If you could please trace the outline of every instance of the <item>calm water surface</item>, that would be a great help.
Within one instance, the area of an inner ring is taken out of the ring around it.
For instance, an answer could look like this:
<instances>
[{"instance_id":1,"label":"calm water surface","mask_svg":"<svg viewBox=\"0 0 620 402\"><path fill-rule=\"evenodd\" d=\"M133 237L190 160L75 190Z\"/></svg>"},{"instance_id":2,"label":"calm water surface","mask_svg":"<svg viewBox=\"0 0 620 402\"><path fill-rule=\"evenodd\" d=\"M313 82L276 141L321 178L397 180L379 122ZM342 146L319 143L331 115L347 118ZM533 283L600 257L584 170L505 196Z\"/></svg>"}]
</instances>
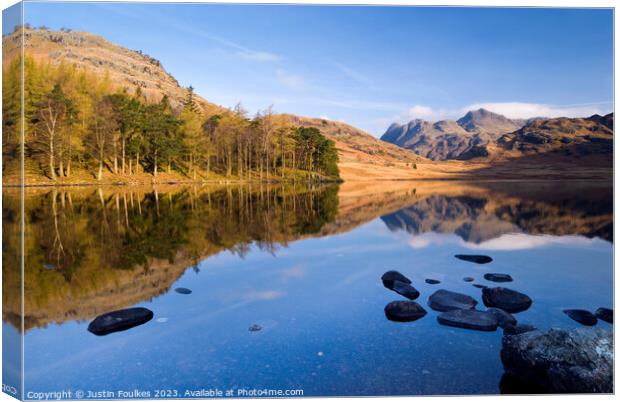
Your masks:
<instances>
[{"instance_id":1,"label":"calm water surface","mask_svg":"<svg viewBox=\"0 0 620 402\"><path fill-rule=\"evenodd\" d=\"M481 302L481 291L461 279L470 275L478 283L493 285L482 277L487 272L508 273L515 279L507 286L528 294L535 303L516 318L541 328L580 326L562 313L562 309L613 307L612 222L612 186L594 183L524 183L457 184L412 184L391 193L366 195L338 187L306 189L276 188L207 188L31 190L26 201L26 278L25 391L134 391L177 390L181 397L187 389L302 389L305 395L497 394L503 371L499 356L502 331L487 333L441 326L425 301L434 290L445 289L466 293ZM382 286L380 276L391 268L406 274L421 293L419 300L429 314L412 324L387 321L383 309L387 303L404 298ZM154 312L154 320L132 329L98 338L86 330L89 322L101 313L131 306L145 306ZM10 272L17 240L4 236L4 332L16 332L19 272ZM4 233L14 233L18 202L9 194L4 197ZM453 258L458 253L481 253L493 256L494 262L481 266ZM181 286L194 291L187 296L172 291ZM439 285L425 284L425 277L441 280ZM263 327L258 333L247 330L253 323Z\"/></svg>"}]
</instances>

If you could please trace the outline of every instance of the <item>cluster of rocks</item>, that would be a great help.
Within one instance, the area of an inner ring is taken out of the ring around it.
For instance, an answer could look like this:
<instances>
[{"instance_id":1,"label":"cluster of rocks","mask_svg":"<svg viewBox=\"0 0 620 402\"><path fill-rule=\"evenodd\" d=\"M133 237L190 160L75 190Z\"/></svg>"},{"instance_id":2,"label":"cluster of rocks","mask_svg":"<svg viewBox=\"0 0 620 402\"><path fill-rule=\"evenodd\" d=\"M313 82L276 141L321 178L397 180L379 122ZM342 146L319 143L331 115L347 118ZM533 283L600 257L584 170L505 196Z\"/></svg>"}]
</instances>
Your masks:
<instances>
[{"instance_id":1,"label":"cluster of rocks","mask_svg":"<svg viewBox=\"0 0 620 402\"><path fill-rule=\"evenodd\" d=\"M597 324L599 319L613 324L613 310L606 308L600 307L602 308L598 308L594 314L587 310L579 309L567 309L562 311L568 316L583 325L588 326L593 326Z\"/></svg>"},{"instance_id":2,"label":"cluster of rocks","mask_svg":"<svg viewBox=\"0 0 620 402\"><path fill-rule=\"evenodd\" d=\"M468 295L440 288L430 295L427 303L430 308L440 313L437 317L438 324L482 331L495 331L498 327L503 328L501 358L505 372L500 383L500 392L508 393L613 393L613 332L607 329L588 330L584 329L540 331L532 325L519 323L513 315L529 309L532 304L531 298L515 290L504 287L489 287L482 284L472 283L481 290L481 298L486 310L477 309L478 301ZM400 322L415 321L427 315L427 311L415 301L421 293L412 286L412 281L398 271L388 271L381 278L385 287L409 299L390 302L385 308L385 315L390 320ZM586 326L596 325L599 319L613 324L613 310L601 307L594 314L586 310L576 309L563 310L569 317ZM491 257L479 255L455 255L457 259L486 265L492 261ZM502 283L512 282L513 278L509 274L495 273L486 273L484 279L491 282ZM428 278L425 283L436 286L441 281ZM474 278L464 276L463 281L473 282Z\"/></svg>"},{"instance_id":3,"label":"cluster of rocks","mask_svg":"<svg viewBox=\"0 0 620 402\"><path fill-rule=\"evenodd\" d=\"M153 311L143 307L134 307L130 308L114 311L98 316L91 322L87 328L88 331L98 336L103 336L111 333L124 331L144 324L150 321L154 316ZM175 292L186 295L193 293L189 288L175 288Z\"/></svg>"},{"instance_id":4,"label":"cluster of rocks","mask_svg":"<svg viewBox=\"0 0 620 402\"><path fill-rule=\"evenodd\" d=\"M494 331L499 327L510 333L522 333L535 328L531 326L519 324L512 314L527 310L532 305L532 300L526 295L511 289L500 287L491 288L481 284L472 284L482 290L482 300L487 309L483 310L476 309L478 302L471 296L440 288L429 296L427 303L430 308L441 313L437 317L438 323L442 325L485 331ZM381 278L385 287L403 296L410 300L390 302L384 309L386 317L390 320L400 322L409 322L417 320L425 316L427 312L421 305L414 301L420 296L420 292L413 287L411 280L398 271L387 271ZM491 257L483 255L465 255L459 254L454 257L462 260L479 264L487 264L493 261ZM498 282L510 282L514 279L509 275L500 273L488 273L483 276L487 281ZM439 280L427 278L425 282L432 285L439 284ZM474 278L465 276L464 281L473 282Z\"/></svg>"}]
</instances>

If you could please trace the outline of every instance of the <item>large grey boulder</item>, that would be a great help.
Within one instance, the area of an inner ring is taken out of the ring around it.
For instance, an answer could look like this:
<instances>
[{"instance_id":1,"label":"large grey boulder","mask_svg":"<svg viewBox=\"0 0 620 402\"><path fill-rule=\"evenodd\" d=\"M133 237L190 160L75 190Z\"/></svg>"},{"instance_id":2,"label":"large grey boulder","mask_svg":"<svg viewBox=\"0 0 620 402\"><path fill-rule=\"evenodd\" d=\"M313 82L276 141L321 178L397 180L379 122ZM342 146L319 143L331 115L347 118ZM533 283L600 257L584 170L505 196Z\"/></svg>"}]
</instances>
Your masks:
<instances>
[{"instance_id":1,"label":"large grey boulder","mask_svg":"<svg viewBox=\"0 0 620 402\"><path fill-rule=\"evenodd\" d=\"M613 334L611 330L599 328L578 328L569 330L554 329L544 332L537 330L517 335L504 335L502 341L501 358L506 374L518 384L522 384L524 394L529 388L551 393L613 393Z\"/></svg>"}]
</instances>

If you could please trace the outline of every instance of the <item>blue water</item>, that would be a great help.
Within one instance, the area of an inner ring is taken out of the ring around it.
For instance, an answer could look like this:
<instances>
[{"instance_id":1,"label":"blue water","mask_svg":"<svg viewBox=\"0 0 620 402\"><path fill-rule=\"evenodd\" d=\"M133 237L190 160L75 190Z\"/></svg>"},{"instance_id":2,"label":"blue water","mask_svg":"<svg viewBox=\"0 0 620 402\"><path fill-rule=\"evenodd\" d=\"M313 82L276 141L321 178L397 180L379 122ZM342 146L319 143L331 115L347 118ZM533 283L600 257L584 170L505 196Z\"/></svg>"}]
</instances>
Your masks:
<instances>
[{"instance_id":1,"label":"blue water","mask_svg":"<svg viewBox=\"0 0 620 402\"><path fill-rule=\"evenodd\" d=\"M186 390L215 389L302 389L305 396L346 395L496 394L503 369L499 357L502 332L481 332L440 326L436 321L437 313L429 309L427 316L413 323L397 323L386 320L383 309L388 302L403 298L383 287L379 277L387 270L396 269L408 276L421 294L419 301L426 308L426 299L435 290L443 288L468 294L480 302L481 291L461 279L465 276L475 277L475 283L493 284L481 278L485 272L509 273L515 280L507 286L527 294L535 301L530 309L517 315L518 320L544 329L552 327L570 328L580 326L562 313L562 309L612 307L612 243L597 237L511 234L473 244L452 233L411 234L403 230L390 230L379 217L344 234L295 241L271 254L253 246L243 259L226 251L200 262L198 271L187 270L174 285L192 289L190 296L171 292L139 304L156 312L153 321L127 331L98 338L85 330L89 322L72 322L33 329L26 334L26 391L84 390L143 390L153 397L156 389L176 391L178 397L188 396ZM477 265L453 258L454 253L485 253L495 258L491 264ZM424 278L440 279L440 285L426 285ZM253 323L264 327L258 332L247 331ZM612 327L600 321L599 326Z\"/></svg>"}]
</instances>

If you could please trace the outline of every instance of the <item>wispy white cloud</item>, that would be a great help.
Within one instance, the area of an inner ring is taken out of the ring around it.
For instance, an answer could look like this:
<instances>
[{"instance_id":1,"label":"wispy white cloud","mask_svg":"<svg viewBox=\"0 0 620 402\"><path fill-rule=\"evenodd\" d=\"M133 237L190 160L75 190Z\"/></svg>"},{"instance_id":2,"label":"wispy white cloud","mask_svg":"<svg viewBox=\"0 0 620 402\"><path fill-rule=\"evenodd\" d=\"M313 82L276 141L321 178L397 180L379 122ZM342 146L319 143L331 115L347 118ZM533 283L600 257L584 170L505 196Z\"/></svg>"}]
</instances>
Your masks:
<instances>
[{"instance_id":1,"label":"wispy white cloud","mask_svg":"<svg viewBox=\"0 0 620 402\"><path fill-rule=\"evenodd\" d=\"M260 51L254 51L247 49L245 50L240 50L235 53L238 56L245 59L250 60L265 62L274 62L278 61L282 59L282 57L276 54L268 52Z\"/></svg>"},{"instance_id":2,"label":"wispy white cloud","mask_svg":"<svg viewBox=\"0 0 620 402\"><path fill-rule=\"evenodd\" d=\"M462 114L468 111L483 108L510 118L555 117L587 117L597 113L600 114L604 113L611 108L612 102L600 102L579 104L559 105L532 103L514 102L491 102L487 103L478 103L469 105L461 109Z\"/></svg>"},{"instance_id":3,"label":"wispy white cloud","mask_svg":"<svg viewBox=\"0 0 620 402\"><path fill-rule=\"evenodd\" d=\"M415 105L408 110L408 117L412 118L413 119L417 118L424 119L430 119L434 117L435 116L435 112L434 111L431 107L422 105Z\"/></svg>"},{"instance_id":4,"label":"wispy white cloud","mask_svg":"<svg viewBox=\"0 0 620 402\"><path fill-rule=\"evenodd\" d=\"M334 62L334 64L344 75L353 80L361 84L366 85L370 85L371 81L369 77L358 71L350 67L338 62Z\"/></svg>"},{"instance_id":5,"label":"wispy white cloud","mask_svg":"<svg viewBox=\"0 0 620 402\"><path fill-rule=\"evenodd\" d=\"M291 73L283 69L276 69L276 76L279 82L283 85L290 89L297 90L301 90L306 89L307 86L304 78L300 75Z\"/></svg>"},{"instance_id":6,"label":"wispy white cloud","mask_svg":"<svg viewBox=\"0 0 620 402\"><path fill-rule=\"evenodd\" d=\"M594 114L605 114L612 110L613 106L613 102L600 102L577 104L558 105L518 102L488 102L484 103L475 103L456 109L436 108L426 105L417 104L411 107L404 109L398 114L392 117L392 122L407 122L413 119L423 119L431 121L435 121L447 119L457 119L465 114L469 111L483 108L510 118L519 118L546 117L550 118L561 117L588 117Z\"/></svg>"}]
</instances>

